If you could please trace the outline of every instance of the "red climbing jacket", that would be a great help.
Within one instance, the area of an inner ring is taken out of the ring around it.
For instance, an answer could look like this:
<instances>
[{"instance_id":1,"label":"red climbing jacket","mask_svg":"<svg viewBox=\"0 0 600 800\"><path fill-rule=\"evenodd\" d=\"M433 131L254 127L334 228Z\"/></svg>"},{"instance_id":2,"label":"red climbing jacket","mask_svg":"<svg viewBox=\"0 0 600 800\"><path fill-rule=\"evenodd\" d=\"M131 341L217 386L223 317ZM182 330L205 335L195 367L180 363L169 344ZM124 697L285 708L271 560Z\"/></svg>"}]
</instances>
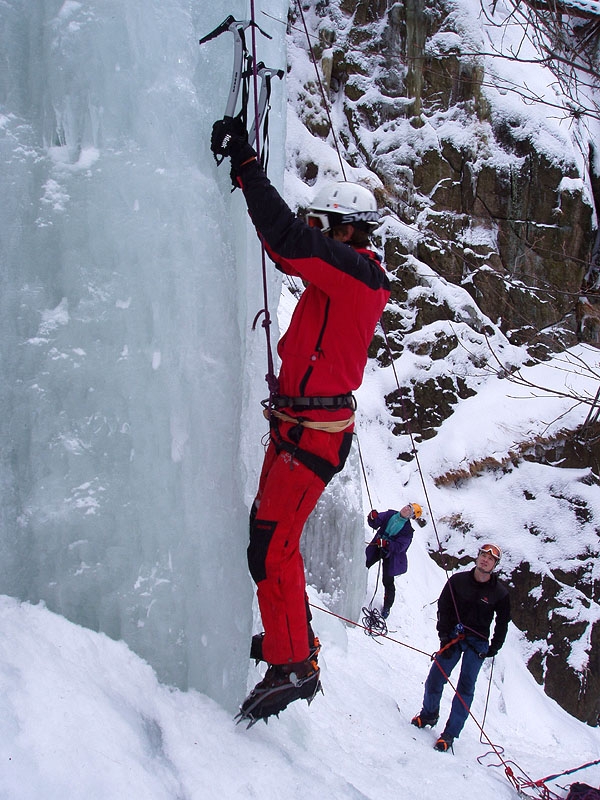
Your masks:
<instances>
[{"instance_id":1,"label":"red climbing jacket","mask_svg":"<svg viewBox=\"0 0 600 800\"><path fill-rule=\"evenodd\" d=\"M347 244L333 240L294 215L255 160L243 164L252 148L247 147L231 159L245 197L251 218L269 254L280 270L289 275L301 277L308 285L298 303L287 331L279 342L278 351L282 364L279 379L279 393L288 396L332 396L345 394L358 388L362 381L369 346L376 325L390 294L388 279L374 253L366 249L358 250ZM346 408L335 411L312 410L301 415L310 419L342 419L351 416L351 410ZM244 165L236 168L234 162Z\"/></svg>"}]
</instances>

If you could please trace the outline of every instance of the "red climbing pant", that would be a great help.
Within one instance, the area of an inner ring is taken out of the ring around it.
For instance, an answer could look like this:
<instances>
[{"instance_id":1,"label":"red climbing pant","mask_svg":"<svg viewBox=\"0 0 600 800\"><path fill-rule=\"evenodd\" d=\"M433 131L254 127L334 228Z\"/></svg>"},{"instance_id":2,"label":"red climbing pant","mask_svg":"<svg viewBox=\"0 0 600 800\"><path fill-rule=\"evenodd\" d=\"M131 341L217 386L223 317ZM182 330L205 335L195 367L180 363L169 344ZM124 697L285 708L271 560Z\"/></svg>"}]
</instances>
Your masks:
<instances>
[{"instance_id":1,"label":"red climbing pant","mask_svg":"<svg viewBox=\"0 0 600 800\"><path fill-rule=\"evenodd\" d=\"M301 436L301 448L291 446L286 434L291 427L285 423L278 426L266 452L251 520L248 559L251 574L257 586L257 596L264 628L263 655L266 661L272 664L286 664L304 661L309 656L309 627L307 612L304 566L300 548L300 538L306 521L331 477L343 467L350 448L352 433L333 433L303 429Z\"/></svg>"}]
</instances>

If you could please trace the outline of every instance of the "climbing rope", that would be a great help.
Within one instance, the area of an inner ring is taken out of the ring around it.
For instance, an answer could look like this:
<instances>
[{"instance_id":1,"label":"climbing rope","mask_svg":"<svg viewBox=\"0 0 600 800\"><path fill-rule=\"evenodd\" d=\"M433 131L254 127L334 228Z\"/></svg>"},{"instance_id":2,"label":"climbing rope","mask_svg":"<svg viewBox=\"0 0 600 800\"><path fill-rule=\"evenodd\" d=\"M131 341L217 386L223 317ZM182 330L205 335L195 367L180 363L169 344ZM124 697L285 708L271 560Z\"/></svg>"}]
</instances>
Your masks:
<instances>
[{"instance_id":1,"label":"climbing rope","mask_svg":"<svg viewBox=\"0 0 600 800\"><path fill-rule=\"evenodd\" d=\"M600 764L600 759L588 762L577 767L536 780L532 779L515 761L504 758L504 747L493 743L485 731L484 726L489 698L489 690L486 702L483 721L480 723L466 703L445 671L440 667L446 681L466 710L468 714L480 731L480 742L487 745L490 750L476 759L482 766L495 767L503 767L506 778L521 797L531 798L531 800L561 800L561 796L553 792L546 784L551 781L563 776L570 775L589 767ZM308 603L311 608L334 617L351 626L361 628L369 635L370 620L363 616L362 623L347 618L319 605ZM431 654L426 651L391 636L386 631L379 634L380 638L402 646L414 652L424 655L439 664L436 658L446 647ZM492 755L496 757L497 763L484 764L484 760ZM460 640L460 635L447 645L448 647ZM490 673L490 686L491 682L494 661L492 661L492 669Z\"/></svg>"},{"instance_id":2,"label":"climbing rope","mask_svg":"<svg viewBox=\"0 0 600 800\"><path fill-rule=\"evenodd\" d=\"M543 788L549 791L545 785L548 781L553 781L561 777L573 774L584 769L600 764L600 758L586 763L574 768L558 773L552 774L540 779L534 781L529 778L521 783L522 789L539 788Z\"/></svg>"},{"instance_id":3,"label":"climbing rope","mask_svg":"<svg viewBox=\"0 0 600 800\"><path fill-rule=\"evenodd\" d=\"M387 624L381 613L378 609L373 607L374 600L377 594L382 569L383 559L379 558L378 562L376 582L373 595L368 605L362 608L362 621L366 634L375 639L380 636L385 636L388 632Z\"/></svg>"},{"instance_id":4,"label":"climbing rope","mask_svg":"<svg viewBox=\"0 0 600 800\"><path fill-rule=\"evenodd\" d=\"M331 117L329 105L323 85L311 42L301 2L296 0L295 5L299 12L302 22L311 59L315 72L317 81L323 104L329 124L336 152L339 160L341 173L344 181L347 180L343 160L337 138L334 125Z\"/></svg>"},{"instance_id":5,"label":"climbing rope","mask_svg":"<svg viewBox=\"0 0 600 800\"><path fill-rule=\"evenodd\" d=\"M365 485L366 490L369 501L369 505L371 509L374 507L370 492L369 484L368 480L364 461L360 444L360 440L357 433L355 432L355 436L357 443L359 458L360 463Z\"/></svg>"},{"instance_id":6,"label":"climbing rope","mask_svg":"<svg viewBox=\"0 0 600 800\"><path fill-rule=\"evenodd\" d=\"M362 611L363 615L362 622L364 628L365 634L377 640L377 637L383 636L387 636L388 630L386 622L377 608L373 608L372 605L377 589L377 585L371 603L367 606L363 606ZM379 642L377 644L383 644Z\"/></svg>"},{"instance_id":7,"label":"climbing rope","mask_svg":"<svg viewBox=\"0 0 600 800\"><path fill-rule=\"evenodd\" d=\"M378 561L377 574L374 592L372 597L368 605L362 608L362 621L366 634L370 636L376 640L378 636L385 636L388 632L387 624L380 611L373 606L378 589L382 569L383 561L380 557ZM372 510L373 506L366 470L358 435L356 432L354 434L356 438L361 468L369 501L369 505Z\"/></svg>"},{"instance_id":8,"label":"climbing rope","mask_svg":"<svg viewBox=\"0 0 600 800\"><path fill-rule=\"evenodd\" d=\"M269 406L278 389L278 382L275 370L271 337L271 318L269 306L265 245L261 243L261 265L263 296L264 304L263 309L255 316L252 327L254 331L259 316L264 315L262 325L265 332L267 361L267 373L265 377L269 391ZM254 89L255 141L254 145L259 159L261 151L259 110L258 101L258 74L256 52L256 37L255 2L251 0L250 4L251 34L253 81Z\"/></svg>"},{"instance_id":9,"label":"climbing rope","mask_svg":"<svg viewBox=\"0 0 600 800\"><path fill-rule=\"evenodd\" d=\"M256 30L269 39L273 38L256 24L254 0L250 0L250 19L238 20L230 15L214 30L199 40L200 46L229 31L234 35L234 52L232 78L227 100L224 118L237 119L245 130L248 126L248 104L250 92L250 78L252 79L253 95L253 120L248 135L249 141L254 147L259 161L266 171L268 156L268 114L272 77L284 78L284 70L270 69L257 60ZM277 391L277 381L270 335L271 317L269 309L265 247L261 244L261 264L262 272L263 308L256 314L252 326L254 330L259 318L263 317L262 325L265 331L267 356L267 372L266 379L269 390L269 401ZM247 51L246 32L249 27L251 31L251 54ZM241 91L241 108L236 116L236 109ZM218 165L224 160L216 157ZM261 142L261 124L264 136Z\"/></svg>"},{"instance_id":10,"label":"climbing rope","mask_svg":"<svg viewBox=\"0 0 600 800\"><path fill-rule=\"evenodd\" d=\"M438 531L435 515L433 513L427 485L410 423L403 392L401 388L385 325L382 317L380 324L384 340L400 399L403 422L411 444L411 453L415 460L423 492L429 512L440 555L440 560L446 576L446 581L454 607L458 625L462 625L457 602L449 576L449 571L446 565L445 555ZM481 636L477 631L467 628L472 635Z\"/></svg>"},{"instance_id":11,"label":"climbing rope","mask_svg":"<svg viewBox=\"0 0 600 800\"><path fill-rule=\"evenodd\" d=\"M387 625L381 614L378 610L373 608L373 603L377 593L382 565L382 560L379 559L378 564L376 582L373 595L368 605L362 608L363 617L362 621L366 634L373 637L381 636L387 634ZM360 440L356 431L354 435L356 439L358 449L359 459L370 508L374 508L372 499L364 461L360 444Z\"/></svg>"},{"instance_id":12,"label":"climbing rope","mask_svg":"<svg viewBox=\"0 0 600 800\"><path fill-rule=\"evenodd\" d=\"M435 518L433 513L428 490L405 405L404 395L401 388L386 329L382 318L380 323L402 406L403 421L411 442L411 452L415 460L427 506L429 510L442 564L446 577L459 626L462 625L455 595L450 581L444 553ZM329 103L324 89L307 26L302 4L296 0L296 7L300 16L310 56L314 69L323 107L327 115L334 144L344 179L346 179L343 160L329 108ZM366 633L374 638L387 634L387 626L379 611L373 608L373 604L379 583L381 567L381 560L379 561L375 592L368 606L363 607L363 625ZM359 456L367 493L371 507L373 507L366 470L357 434ZM473 635L482 636L478 632L469 630Z\"/></svg>"},{"instance_id":13,"label":"climbing rope","mask_svg":"<svg viewBox=\"0 0 600 800\"><path fill-rule=\"evenodd\" d=\"M319 606L309 602L308 605L312 608L334 617L354 627L365 628L365 625L361 623L342 616L321 606ZM432 658L432 655L426 651L408 644L398 639L393 638L388 634L382 634L383 638L400 645L408 649Z\"/></svg>"},{"instance_id":14,"label":"climbing rope","mask_svg":"<svg viewBox=\"0 0 600 800\"><path fill-rule=\"evenodd\" d=\"M446 681L465 708L471 718L480 730L480 734L505 770L505 775L514 788L520 791L520 783L515 774L510 762L503 758L503 749L491 741L484 729L472 712L445 671L440 667ZM426 656L431 660L435 660L439 664L436 658L440 651L430 653L391 636L387 632L379 634L381 638L402 646L412 651ZM330 615L354 627L362 628L368 633L369 621L365 622L364 617L362 623L349 619L327 609L309 602L311 608Z\"/></svg>"},{"instance_id":15,"label":"climbing rope","mask_svg":"<svg viewBox=\"0 0 600 800\"><path fill-rule=\"evenodd\" d=\"M481 724L482 728L485 726L491 690L495 661L495 656L491 661L491 666L489 674L486 696L483 718ZM495 745L494 752L499 751L503 753L505 749L499 745ZM480 732L480 743L484 744L485 743ZM485 757L486 753L484 756L480 756L477 760L481 763L480 759Z\"/></svg>"}]
</instances>

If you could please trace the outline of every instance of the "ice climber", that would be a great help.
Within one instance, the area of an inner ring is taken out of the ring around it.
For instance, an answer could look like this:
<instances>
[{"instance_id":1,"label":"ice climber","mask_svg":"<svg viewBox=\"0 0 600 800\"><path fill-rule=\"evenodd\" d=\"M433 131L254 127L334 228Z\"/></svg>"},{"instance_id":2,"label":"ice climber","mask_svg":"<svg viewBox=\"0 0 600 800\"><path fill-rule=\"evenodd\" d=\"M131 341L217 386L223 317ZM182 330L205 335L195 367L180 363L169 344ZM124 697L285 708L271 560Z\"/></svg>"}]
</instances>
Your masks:
<instances>
[{"instance_id":1,"label":"ice climber","mask_svg":"<svg viewBox=\"0 0 600 800\"><path fill-rule=\"evenodd\" d=\"M264 632L253 637L251 654L268 662L266 674L242 704L239 715L250 723L277 713L300 697L310 701L320 687L318 643L310 624L303 561L298 543L306 520L330 479L343 468L351 446L356 404L352 392L360 386L374 330L390 294L389 281L375 254L369 248L369 236L380 219L374 195L365 187L348 181L328 184L318 192L304 220L293 213L267 178L238 119L225 118L213 124L211 148L215 156L230 156L233 185L241 187L253 224L269 255L281 272L302 278L306 286L278 348L281 363L277 391L269 414L270 437L250 518L248 561L250 573L255 583Z\"/></svg>"},{"instance_id":2,"label":"ice climber","mask_svg":"<svg viewBox=\"0 0 600 800\"><path fill-rule=\"evenodd\" d=\"M376 534L365 550L367 570L379 561L383 560L382 581L384 588L384 599L381 613L382 619L387 619L395 599L395 585L394 578L407 572L408 566L407 551L412 541L414 532L410 519L420 519L422 515L422 507L416 503L409 503L399 511L391 509L384 512L372 510L367 517L367 522L370 527L376 530Z\"/></svg>"},{"instance_id":3,"label":"ice climber","mask_svg":"<svg viewBox=\"0 0 600 800\"><path fill-rule=\"evenodd\" d=\"M460 674L449 717L442 733L433 747L441 751L448 751L464 727L474 695L476 681L484 659L494 657L503 645L510 619L510 601L507 587L493 572L502 555L501 549L495 544L484 544L480 549L473 569L451 575L438 600L437 630L440 638L440 650L436 653L426 681L422 710L410 721L418 728L437 725L440 703L444 687L453 669L462 658ZM493 638L488 642L492 621L495 617Z\"/></svg>"}]
</instances>

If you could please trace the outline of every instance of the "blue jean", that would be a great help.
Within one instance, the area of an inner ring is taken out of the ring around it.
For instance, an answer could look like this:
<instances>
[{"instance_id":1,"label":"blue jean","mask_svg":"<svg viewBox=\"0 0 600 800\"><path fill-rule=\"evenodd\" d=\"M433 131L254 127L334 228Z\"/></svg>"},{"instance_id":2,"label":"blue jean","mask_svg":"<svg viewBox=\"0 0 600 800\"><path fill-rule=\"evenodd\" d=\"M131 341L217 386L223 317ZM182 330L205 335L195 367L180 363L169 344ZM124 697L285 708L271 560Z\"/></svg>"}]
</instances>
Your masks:
<instances>
[{"instance_id":1,"label":"blue jean","mask_svg":"<svg viewBox=\"0 0 600 800\"><path fill-rule=\"evenodd\" d=\"M452 671L462 657L462 661L459 678L452 704L450 714L443 733L450 738L457 738L465 724L474 695L476 681L484 659L480 658L480 653L486 653L488 649L488 641L472 637L466 637L443 653L435 658L426 681L422 712L425 717L434 718L438 716L443 689Z\"/></svg>"}]
</instances>

